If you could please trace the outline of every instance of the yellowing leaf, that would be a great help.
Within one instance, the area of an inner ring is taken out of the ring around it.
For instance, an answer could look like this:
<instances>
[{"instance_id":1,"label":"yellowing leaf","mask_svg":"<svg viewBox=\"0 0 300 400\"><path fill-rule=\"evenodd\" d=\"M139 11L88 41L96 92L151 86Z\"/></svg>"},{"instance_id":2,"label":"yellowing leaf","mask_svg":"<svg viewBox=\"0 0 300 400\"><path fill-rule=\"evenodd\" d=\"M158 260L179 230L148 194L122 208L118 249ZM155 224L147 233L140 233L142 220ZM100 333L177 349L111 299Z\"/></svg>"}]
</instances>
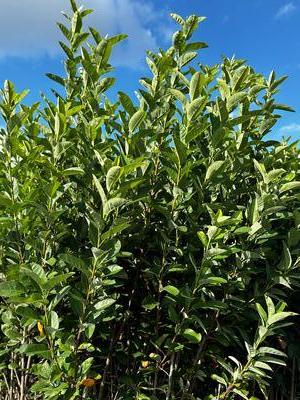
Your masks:
<instances>
[{"instance_id":1,"label":"yellowing leaf","mask_svg":"<svg viewBox=\"0 0 300 400\"><path fill-rule=\"evenodd\" d=\"M42 324L39 320L37 323L37 328L39 333L41 337L44 336L44 329Z\"/></svg>"},{"instance_id":2,"label":"yellowing leaf","mask_svg":"<svg viewBox=\"0 0 300 400\"><path fill-rule=\"evenodd\" d=\"M82 379L81 385L85 387L90 388L94 386L95 386L96 382L96 380L92 378L87 378L83 380Z\"/></svg>"},{"instance_id":3,"label":"yellowing leaf","mask_svg":"<svg viewBox=\"0 0 300 400\"><path fill-rule=\"evenodd\" d=\"M149 365L150 364L149 361L144 360L140 362L142 363L141 364L143 368L147 368Z\"/></svg>"}]
</instances>

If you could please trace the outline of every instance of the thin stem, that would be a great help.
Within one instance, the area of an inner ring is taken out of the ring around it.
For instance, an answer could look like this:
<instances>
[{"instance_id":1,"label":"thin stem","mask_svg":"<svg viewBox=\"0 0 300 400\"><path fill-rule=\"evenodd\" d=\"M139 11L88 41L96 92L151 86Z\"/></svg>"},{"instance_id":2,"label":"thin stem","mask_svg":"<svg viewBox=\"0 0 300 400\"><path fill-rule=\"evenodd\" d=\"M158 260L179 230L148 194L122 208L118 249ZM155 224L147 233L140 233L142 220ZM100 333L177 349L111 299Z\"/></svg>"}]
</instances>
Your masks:
<instances>
[{"instance_id":1,"label":"thin stem","mask_svg":"<svg viewBox=\"0 0 300 400\"><path fill-rule=\"evenodd\" d=\"M174 366L175 357L175 353L173 352L171 356L170 362L170 366L168 378L168 392L167 390L166 400L170 400L172 391L173 380Z\"/></svg>"},{"instance_id":2,"label":"thin stem","mask_svg":"<svg viewBox=\"0 0 300 400\"><path fill-rule=\"evenodd\" d=\"M105 384L106 383L106 379L109 367L110 367L111 361L112 351L114 343L114 337L113 337L110 342L109 351L107 356L104 370L101 382L99 391L98 400L103 400Z\"/></svg>"},{"instance_id":3,"label":"thin stem","mask_svg":"<svg viewBox=\"0 0 300 400\"><path fill-rule=\"evenodd\" d=\"M294 400L295 394L295 380L296 364L296 357L293 357L292 369L291 382L290 396L290 400Z\"/></svg>"}]
</instances>

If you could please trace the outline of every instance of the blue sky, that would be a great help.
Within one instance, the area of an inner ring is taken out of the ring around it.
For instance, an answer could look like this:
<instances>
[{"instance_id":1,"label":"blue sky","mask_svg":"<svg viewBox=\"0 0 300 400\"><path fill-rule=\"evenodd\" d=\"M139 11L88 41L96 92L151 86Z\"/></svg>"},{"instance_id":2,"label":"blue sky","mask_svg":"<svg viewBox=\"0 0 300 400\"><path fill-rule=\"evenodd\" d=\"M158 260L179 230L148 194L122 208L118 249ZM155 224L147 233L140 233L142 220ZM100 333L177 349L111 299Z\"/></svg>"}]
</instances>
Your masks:
<instances>
[{"instance_id":1,"label":"blue sky","mask_svg":"<svg viewBox=\"0 0 300 400\"><path fill-rule=\"evenodd\" d=\"M279 76L288 74L289 78L283 85L277 101L293 106L297 113L286 113L273 131L272 137L278 139L284 136L292 136L294 140L300 137L300 0L164 0L78 0L78 3L96 10L89 18L89 24L100 30L102 34L128 33L129 37L126 43L117 49L113 58L118 80L116 90L130 91L134 97L134 90L139 87L138 79L147 73L143 59L145 50L167 47L170 43L171 33L177 27L168 16L171 11L186 16L196 14L206 16L207 20L201 26L196 36L199 40L208 42L209 48L201 52L200 61L206 64L217 64L223 55L243 58L258 71L267 75L273 68ZM46 72L61 73L63 55L56 41L61 38L54 23L60 19L60 11L68 9L68 0L1 0L0 29L0 82L9 79L15 83L17 90L31 89L28 101L36 101L40 99L40 91L48 93L51 83L45 76Z\"/></svg>"}]
</instances>

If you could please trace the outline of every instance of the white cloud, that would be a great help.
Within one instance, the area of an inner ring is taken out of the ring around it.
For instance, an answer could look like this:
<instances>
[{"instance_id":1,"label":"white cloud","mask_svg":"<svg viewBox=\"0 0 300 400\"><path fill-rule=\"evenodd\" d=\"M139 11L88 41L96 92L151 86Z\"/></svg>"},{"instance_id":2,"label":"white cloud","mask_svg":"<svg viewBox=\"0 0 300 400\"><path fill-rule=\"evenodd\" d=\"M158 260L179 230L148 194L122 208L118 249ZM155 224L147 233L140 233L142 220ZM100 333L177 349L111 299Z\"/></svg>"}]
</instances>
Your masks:
<instances>
[{"instance_id":1,"label":"white cloud","mask_svg":"<svg viewBox=\"0 0 300 400\"><path fill-rule=\"evenodd\" d=\"M280 18L287 16L294 12L296 9L296 7L293 2L290 2L280 7L275 16L275 18L279 19Z\"/></svg>"},{"instance_id":2,"label":"white cloud","mask_svg":"<svg viewBox=\"0 0 300 400\"><path fill-rule=\"evenodd\" d=\"M68 0L1 0L0 29L0 58L9 56L26 57L38 57L44 54L55 56L61 52L57 42L61 37L56 26L55 22L62 19L60 11L69 9ZM161 16L153 8L151 4L145 1L137 0L78 0L78 4L83 4L85 8L92 8L95 12L88 17L88 25L95 27L103 34L127 33L130 38L115 51L117 55L113 60L119 65L130 66L134 68L140 66L146 49L154 49L158 47L155 33L152 27L162 25Z\"/></svg>"},{"instance_id":3,"label":"white cloud","mask_svg":"<svg viewBox=\"0 0 300 400\"><path fill-rule=\"evenodd\" d=\"M280 129L281 133L292 133L290 134L300 133L300 124L295 123L291 123L291 124L283 126Z\"/></svg>"}]
</instances>

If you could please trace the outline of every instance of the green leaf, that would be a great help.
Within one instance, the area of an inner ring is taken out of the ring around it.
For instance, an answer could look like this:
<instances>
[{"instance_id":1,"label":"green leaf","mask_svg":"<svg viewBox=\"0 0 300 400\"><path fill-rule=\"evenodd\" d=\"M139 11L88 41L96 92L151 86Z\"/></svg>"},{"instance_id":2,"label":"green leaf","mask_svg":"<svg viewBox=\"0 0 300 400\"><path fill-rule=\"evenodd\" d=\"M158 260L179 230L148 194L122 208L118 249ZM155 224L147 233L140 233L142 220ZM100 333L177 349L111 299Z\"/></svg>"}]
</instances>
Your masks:
<instances>
[{"instance_id":1,"label":"green leaf","mask_svg":"<svg viewBox=\"0 0 300 400\"><path fill-rule=\"evenodd\" d=\"M152 296L147 296L142 302L142 307L150 311L156 308L159 304Z\"/></svg>"},{"instance_id":2,"label":"green leaf","mask_svg":"<svg viewBox=\"0 0 300 400\"><path fill-rule=\"evenodd\" d=\"M199 280L199 286L204 286L208 285L209 286L213 286L227 283L227 280L223 278L219 277L207 277L209 278L204 278Z\"/></svg>"},{"instance_id":3,"label":"green leaf","mask_svg":"<svg viewBox=\"0 0 300 400\"><path fill-rule=\"evenodd\" d=\"M251 225L249 232L249 236L253 236L254 235L262 228L262 224L260 222L256 221L253 225Z\"/></svg>"},{"instance_id":4,"label":"green leaf","mask_svg":"<svg viewBox=\"0 0 300 400\"><path fill-rule=\"evenodd\" d=\"M97 302L94 306L94 308L98 311L102 311L108 308L113 305L116 301L116 300L111 298L107 298Z\"/></svg>"},{"instance_id":5,"label":"green leaf","mask_svg":"<svg viewBox=\"0 0 300 400\"><path fill-rule=\"evenodd\" d=\"M120 177L121 176L121 172L122 170L120 166L112 166L108 171L106 177L106 187L108 191L109 192L114 186Z\"/></svg>"},{"instance_id":6,"label":"green leaf","mask_svg":"<svg viewBox=\"0 0 300 400\"><path fill-rule=\"evenodd\" d=\"M234 83L233 90L234 92L238 91L241 87L243 83L244 82L246 77L249 73L249 67L245 67L245 65L238 73L234 74Z\"/></svg>"},{"instance_id":7,"label":"green leaf","mask_svg":"<svg viewBox=\"0 0 300 400\"><path fill-rule=\"evenodd\" d=\"M85 173L83 169L78 167L71 167L69 168L68 168L62 171L62 175L64 176L79 175L84 175L84 173Z\"/></svg>"},{"instance_id":8,"label":"green leaf","mask_svg":"<svg viewBox=\"0 0 300 400\"><path fill-rule=\"evenodd\" d=\"M284 366L286 366L285 360L284 362L283 360L273 357L268 356L259 357L261 358L259 359L263 362L267 362L273 364ZM285 355L284 352L283 354Z\"/></svg>"},{"instance_id":9,"label":"green leaf","mask_svg":"<svg viewBox=\"0 0 300 400\"><path fill-rule=\"evenodd\" d=\"M257 170L258 170L262 177L264 182L267 183L267 181L268 183L266 170L264 164L260 163L255 159L253 159L254 165Z\"/></svg>"},{"instance_id":10,"label":"green leaf","mask_svg":"<svg viewBox=\"0 0 300 400\"><path fill-rule=\"evenodd\" d=\"M296 313L290 312L280 312L271 316L268 320L268 324L271 325L276 323L280 321L289 317L297 315Z\"/></svg>"},{"instance_id":11,"label":"green leaf","mask_svg":"<svg viewBox=\"0 0 300 400\"><path fill-rule=\"evenodd\" d=\"M180 90L172 88L168 90L170 91L169 92L178 100L184 105L186 104L188 100L187 99L184 93L183 94Z\"/></svg>"},{"instance_id":12,"label":"green leaf","mask_svg":"<svg viewBox=\"0 0 300 400\"><path fill-rule=\"evenodd\" d=\"M63 24L58 22L57 25L62 33L69 42L71 39L71 33L69 29Z\"/></svg>"},{"instance_id":13,"label":"green leaf","mask_svg":"<svg viewBox=\"0 0 300 400\"><path fill-rule=\"evenodd\" d=\"M93 335L94 334L96 325L94 324L89 323L85 328L85 333L88 339L92 339L91 338Z\"/></svg>"},{"instance_id":14,"label":"green leaf","mask_svg":"<svg viewBox=\"0 0 300 400\"><path fill-rule=\"evenodd\" d=\"M69 277L70 277L75 273L73 272L68 272L70 273L61 274L54 276L48 279L48 280L44 285L44 289L49 291L53 289L54 287L59 285L62 283L67 281Z\"/></svg>"},{"instance_id":15,"label":"green leaf","mask_svg":"<svg viewBox=\"0 0 300 400\"><path fill-rule=\"evenodd\" d=\"M225 379L222 377L215 374L211 375L211 378L219 383L224 386L227 387L227 383Z\"/></svg>"},{"instance_id":16,"label":"green leaf","mask_svg":"<svg viewBox=\"0 0 300 400\"><path fill-rule=\"evenodd\" d=\"M194 59L197 55L197 53L195 52L187 52L180 56L180 57L178 61L179 67L181 68L187 64Z\"/></svg>"},{"instance_id":17,"label":"green leaf","mask_svg":"<svg viewBox=\"0 0 300 400\"><path fill-rule=\"evenodd\" d=\"M252 86L249 92L250 96L254 96L260 92L261 91L267 88L266 87L265 85L255 85L253 86Z\"/></svg>"},{"instance_id":18,"label":"green leaf","mask_svg":"<svg viewBox=\"0 0 300 400\"><path fill-rule=\"evenodd\" d=\"M283 104L275 104L273 105L274 109L276 109L289 112L295 112L295 110L293 108Z\"/></svg>"},{"instance_id":19,"label":"green leaf","mask_svg":"<svg viewBox=\"0 0 300 400\"><path fill-rule=\"evenodd\" d=\"M223 160L218 160L220 161L215 161L211 164L208 167L206 172L205 179L206 182L210 180L221 168L224 165L225 161Z\"/></svg>"},{"instance_id":20,"label":"green leaf","mask_svg":"<svg viewBox=\"0 0 300 400\"><path fill-rule=\"evenodd\" d=\"M124 222L111 227L110 229L101 235L101 239L104 241L108 239L110 239L115 235L121 232L131 226L132 225L128 222Z\"/></svg>"},{"instance_id":21,"label":"green leaf","mask_svg":"<svg viewBox=\"0 0 300 400\"><path fill-rule=\"evenodd\" d=\"M70 2L72 9L74 13L78 10L77 4L76 4L75 0L70 0Z\"/></svg>"},{"instance_id":22,"label":"green leaf","mask_svg":"<svg viewBox=\"0 0 300 400\"><path fill-rule=\"evenodd\" d=\"M93 363L94 359L93 357L90 357L88 358L82 362L81 366L80 366L82 374L85 375L88 373Z\"/></svg>"},{"instance_id":23,"label":"green leaf","mask_svg":"<svg viewBox=\"0 0 300 400\"><path fill-rule=\"evenodd\" d=\"M258 351L261 354L268 354L275 355L281 357L287 357L287 355L281 351L278 350L274 348L266 347L260 347Z\"/></svg>"},{"instance_id":24,"label":"green leaf","mask_svg":"<svg viewBox=\"0 0 300 400\"><path fill-rule=\"evenodd\" d=\"M19 348L19 352L22 354L25 354L29 356L39 356L45 358L50 358L50 350L49 350L47 345L45 344L37 344L31 343L33 344L24 344Z\"/></svg>"},{"instance_id":25,"label":"green leaf","mask_svg":"<svg viewBox=\"0 0 300 400\"><path fill-rule=\"evenodd\" d=\"M260 208L262 204L262 200L256 192L255 194L255 198L251 200L248 211L248 217L252 226L257 222L259 221L260 217Z\"/></svg>"},{"instance_id":26,"label":"green leaf","mask_svg":"<svg viewBox=\"0 0 300 400\"><path fill-rule=\"evenodd\" d=\"M183 143L179 138L175 136L174 138L174 142L177 156L179 161L179 165L182 166L185 164L187 158L187 154L185 145Z\"/></svg>"},{"instance_id":27,"label":"green leaf","mask_svg":"<svg viewBox=\"0 0 300 400\"><path fill-rule=\"evenodd\" d=\"M290 251L285 242L283 242L283 253L282 258L278 267L279 267L280 270L287 271L291 268L292 264L292 259Z\"/></svg>"},{"instance_id":28,"label":"green leaf","mask_svg":"<svg viewBox=\"0 0 300 400\"><path fill-rule=\"evenodd\" d=\"M200 343L202 337L201 333L198 333L196 332L192 329L188 328L183 331L182 336L186 338L189 342L194 343Z\"/></svg>"},{"instance_id":29,"label":"green leaf","mask_svg":"<svg viewBox=\"0 0 300 400\"><path fill-rule=\"evenodd\" d=\"M234 126L244 124L242 123L247 122L251 120L252 116L250 115L244 115L240 116L230 119L230 125L234 127Z\"/></svg>"},{"instance_id":30,"label":"green leaf","mask_svg":"<svg viewBox=\"0 0 300 400\"><path fill-rule=\"evenodd\" d=\"M170 15L172 19L174 19L177 23L183 27L185 26L185 22L183 18L179 15L175 13L171 13Z\"/></svg>"},{"instance_id":31,"label":"green leaf","mask_svg":"<svg viewBox=\"0 0 300 400\"><path fill-rule=\"evenodd\" d=\"M186 130L186 134L184 137L184 142L188 144L192 141L195 140L201 135L209 128L209 124L200 124L197 123L188 125Z\"/></svg>"},{"instance_id":32,"label":"green leaf","mask_svg":"<svg viewBox=\"0 0 300 400\"><path fill-rule=\"evenodd\" d=\"M263 121L260 127L260 132L259 130L260 135L264 135L269 132L272 127L273 127L276 122L276 119L274 118L268 118Z\"/></svg>"},{"instance_id":33,"label":"green leaf","mask_svg":"<svg viewBox=\"0 0 300 400\"><path fill-rule=\"evenodd\" d=\"M208 47L207 43L203 42L194 42L186 44L186 51L196 51L200 49L206 48Z\"/></svg>"},{"instance_id":34,"label":"green leaf","mask_svg":"<svg viewBox=\"0 0 300 400\"><path fill-rule=\"evenodd\" d=\"M279 193L283 193L290 190L299 189L300 187L300 181L292 181L294 182L290 182L282 185L279 190Z\"/></svg>"},{"instance_id":35,"label":"green leaf","mask_svg":"<svg viewBox=\"0 0 300 400\"><path fill-rule=\"evenodd\" d=\"M137 110L132 116L129 121L129 130L130 132L134 132L141 124L145 118L146 116L146 112L143 110Z\"/></svg>"},{"instance_id":36,"label":"green leaf","mask_svg":"<svg viewBox=\"0 0 300 400\"><path fill-rule=\"evenodd\" d=\"M222 248L211 248L206 252L205 257L208 259L222 259L227 258L229 254L227 250Z\"/></svg>"},{"instance_id":37,"label":"green leaf","mask_svg":"<svg viewBox=\"0 0 300 400\"><path fill-rule=\"evenodd\" d=\"M191 101L191 103L188 103L186 106L188 119L190 120L195 119L198 117L205 107L207 102L207 98L204 96L202 96Z\"/></svg>"},{"instance_id":38,"label":"green leaf","mask_svg":"<svg viewBox=\"0 0 300 400\"><path fill-rule=\"evenodd\" d=\"M103 208L107 202L107 198L105 193L100 182L96 176L94 174L93 177L93 181L100 196L102 203Z\"/></svg>"},{"instance_id":39,"label":"green leaf","mask_svg":"<svg viewBox=\"0 0 300 400\"><path fill-rule=\"evenodd\" d=\"M50 325L52 329L57 330L59 327L59 319L57 313L55 311L51 311L50 316Z\"/></svg>"},{"instance_id":40,"label":"green leaf","mask_svg":"<svg viewBox=\"0 0 300 400\"><path fill-rule=\"evenodd\" d=\"M105 204L103 208L103 216L104 218L108 216L112 211L116 211L119 208L127 203L127 200L123 198L122 198L114 197L116 198L109 199Z\"/></svg>"},{"instance_id":41,"label":"green leaf","mask_svg":"<svg viewBox=\"0 0 300 400\"><path fill-rule=\"evenodd\" d=\"M34 310L31 307L27 306L19 306L16 310L17 313L24 318L36 321L41 319L41 316Z\"/></svg>"},{"instance_id":42,"label":"green leaf","mask_svg":"<svg viewBox=\"0 0 300 400\"><path fill-rule=\"evenodd\" d=\"M208 239L206 235L203 231L198 231L197 233L198 237L202 243L205 248L207 247L208 243Z\"/></svg>"},{"instance_id":43,"label":"green leaf","mask_svg":"<svg viewBox=\"0 0 300 400\"><path fill-rule=\"evenodd\" d=\"M126 34L118 34L113 36L108 39L110 43L114 46L120 42L126 39L129 36Z\"/></svg>"},{"instance_id":44,"label":"green leaf","mask_svg":"<svg viewBox=\"0 0 300 400\"><path fill-rule=\"evenodd\" d=\"M247 93L243 92L239 92L234 94L228 99L227 103L227 107L229 112L245 99L247 97Z\"/></svg>"},{"instance_id":45,"label":"green leaf","mask_svg":"<svg viewBox=\"0 0 300 400\"><path fill-rule=\"evenodd\" d=\"M50 79L58 83L63 86L65 85L65 82L63 78L55 74L51 73L46 73L46 76Z\"/></svg>"},{"instance_id":46,"label":"green leaf","mask_svg":"<svg viewBox=\"0 0 300 400\"><path fill-rule=\"evenodd\" d=\"M288 78L287 76L283 76L276 80L273 80L270 85L270 89L273 91L282 83ZM275 74L274 75L275 77Z\"/></svg>"},{"instance_id":47,"label":"green leaf","mask_svg":"<svg viewBox=\"0 0 300 400\"><path fill-rule=\"evenodd\" d=\"M82 19L79 12L77 11L75 11L73 16L72 18L71 25L71 29L72 33L74 36L79 33L82 27Z\"/></svg>"},{"instance_id":48,"label":"green leaf","mask_svg":"<svg viewBox=\"0 0 300 400\"><path fill-rule=\"evenodd\" d=\"M267 320L268 318L267 314L263 308L259 303L256 303L256 308L258 312L261 319L262 324L265 325L266 325Z\"/></svg>"},{"instance_id":49,"label":"green leaf","mask_svg":"<svg viewBox=\"0 0 300 400\"><path fill-rule=\"evenodd\" d=\"M232 392L235 393L242 398L246 400L249 400L248 393L247 391L245 392L236 388L233 388Z\"/></svg>"},{"instance_id":50,"label":"green leaf","mask_svg":"<svg viewBox=\"0 0 300 400\"><path fill-rule=\"evenodd\" d=\"M253 363L254 367L264 369L269 371L273 371L271 367L266 363L261 361L255 361L254 365Z\"/></svg>"},{"instance_id":51,"label":"green leaf","mask_svg":"<svg viewBox=\"0 0 300 400\"><path fill-rule=\"evenodd\" d=\"M201 92L202 89L205 84L206 80L205 76L200 72L196 72L192 77L190 84L189 91L189 95L191 100L193 100L198 97L200 96Z\"/></svg>"},{"instance_id":52,"label":"green leaf","mask_svg":"<svg viewBox=\"0 0 300 400\"><path fill-rule=\"evenodd\" d=\"M163 290L167 292L173 296L175 296L175 297L179 295L180 291L179 289L171 285L168 285L164 287Z\"/></svg>"},{"instance_id":53,"label":"green leaf","mask_svg":"<svg viewBox=\"0 0 300 400\"><path fill-rule=\"evenodd\" d=\"M282 169L275 169L268 172L267 176L267 180L268 182L272 182L276 180L277 178L281 176L286 172L285 170L281 168Z\"/></svg>"},{"instance_id":54,"label":"green leaf","mask_svg":"<svg viewBox=\"0 0 300 400\"><path fill-rule=\"evenodd\" d=\"M119 100L124 109L126 110L128 114L132 117L135 112L136 112L136 109L133 103L128 95L123 92L119 91L121 92L118 92Z\"/></svg>"},{"instance_id":55,"label":"green leaf","mask_svg":"<svg viewBox=\"0 0 300 400\"><path fill-rule=\"evenodd\" d=\"M64 253L59 256L59 259L63 261L73 269L77 269L82 272L88 276L90 275L90 273L89 269L86 264L86 262L82 259L73 255L73 254L68 253Z\"/></svg>"},{"instance_id":56,"label":"green leaf","mask_svg":"<svg viewBox=\"0 0 300 400\"><path fill-rule=\"evenodd\" d=\"M30 269L28 268L21 268L20 271L23 274L27 276L33 280L39 287L42 291L44 285L47 280L48 279L41 279L41 277L36 273Z\"/></svg>"},{"instance_id":57,"label":"green leaf","mask_svg":"<svg viewBox=\"0 0 300 400\"><path fill-rule=\"evenodd\" d=\"M63 42L61 41L59 41L59 43L61 47L67 56L70 60L74 60L72 59L74 58L72 50Z\"/></svg>"},{"instance_id":58,"label":"green leaf","mask_svg":"<svg viewBox=\"0 0 300 400\"><path fill-rule=\"evenodd\" d=\"M265 296L266 304L267 304L268 314L268 318L270 318L274 313L275 315L275 308L274 304L272 300L269 296Z\"/></svg>"},{"instance_id":59,"label":"green leaf","mask_svg":"<svg viewBox=\"0 0 300 400\"><path fill-rule=\"evenodd\" d=\"M21 295L25 293L25 289L22 284L16 281L9 281L5 282L0 282L0 296L5 297L15 297Z\"/></svg>"}]
</instances>

